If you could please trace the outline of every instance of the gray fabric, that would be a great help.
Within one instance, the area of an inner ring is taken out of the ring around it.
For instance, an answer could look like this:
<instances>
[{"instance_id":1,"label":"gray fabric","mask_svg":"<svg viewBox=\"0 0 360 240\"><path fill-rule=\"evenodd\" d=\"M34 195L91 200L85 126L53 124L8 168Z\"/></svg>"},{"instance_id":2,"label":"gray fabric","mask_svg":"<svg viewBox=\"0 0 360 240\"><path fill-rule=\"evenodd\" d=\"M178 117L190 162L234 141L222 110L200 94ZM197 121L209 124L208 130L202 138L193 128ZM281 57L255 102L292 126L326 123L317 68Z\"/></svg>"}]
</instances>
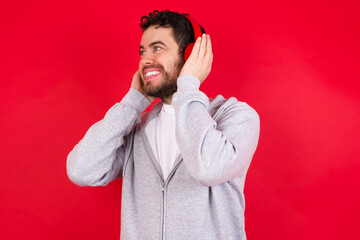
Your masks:
<instances>
[{"instance_id":1,"label":"gray fabric","mask_svg":"<svg viewBox=\"0 0 360 240\"><path fill-rule=\"evenodd\" d=\"M162 102L155 104L150 112L143 112L150 104L149 100L137 90L131 88L120 103L115 104L106 114L104 118L90 127L84 137L69 154L67 160L67 172L71 181L80 186L102 186L119 177L123 177L121 225L121 240L156 239L180 240L189 239L246 239L244 217L245 201L243 192L245 177L258 142L259 134L259 116L249 105L232 98L227 100L220 95L210 101L206 95L199 90L199 80L192 76L180 76L178 80L178 91L173 95L172 102L176 116L176 137L181 153L174 164L174 168L167 179L163 179L161 168L153 152L144 130L148 121L157 116L162 107Z\"/></svg>"}]
</instances>

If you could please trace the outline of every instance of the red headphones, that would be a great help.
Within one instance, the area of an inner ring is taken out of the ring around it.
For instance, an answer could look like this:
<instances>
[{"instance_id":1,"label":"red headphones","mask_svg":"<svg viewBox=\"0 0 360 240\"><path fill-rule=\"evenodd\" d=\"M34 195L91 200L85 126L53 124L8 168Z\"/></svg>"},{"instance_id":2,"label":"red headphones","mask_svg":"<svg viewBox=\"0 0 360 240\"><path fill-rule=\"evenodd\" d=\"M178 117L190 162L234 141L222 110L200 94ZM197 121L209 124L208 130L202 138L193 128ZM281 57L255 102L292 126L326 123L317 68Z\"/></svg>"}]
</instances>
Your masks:
<instances>
[{"instance_id":1,"label":"red headphones","mask_svg":"<svg viewBox=\"0 0 360 240\"><path fill-rule=\"evenodd\" d=\"M193 19L186 15L185 15L190 22L191 22L193 30L194 31L195 41L197 40L197 38L202 36L202 32L199 24ZM190 55L192 51L193 47L195 43L195 42L191 42L193 43L188 44L185 50L184 55L184 60L186 61Z\"/></svg>"}]
</instances>

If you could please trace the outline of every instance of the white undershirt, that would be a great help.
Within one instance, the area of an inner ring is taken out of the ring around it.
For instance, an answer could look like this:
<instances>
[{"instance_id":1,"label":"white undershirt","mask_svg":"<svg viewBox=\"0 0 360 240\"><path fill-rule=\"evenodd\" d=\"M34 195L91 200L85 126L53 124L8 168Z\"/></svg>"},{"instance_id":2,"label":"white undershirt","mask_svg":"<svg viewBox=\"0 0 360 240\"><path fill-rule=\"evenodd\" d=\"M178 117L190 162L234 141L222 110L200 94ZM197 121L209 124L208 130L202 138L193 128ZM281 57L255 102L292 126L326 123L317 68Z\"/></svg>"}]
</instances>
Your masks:
<instances>
[{"instance_id":1,"label":"white undershirt","mask_svg":"<svg viewBox=\"0 0 360 240\"><path fill-rule=\"evenodd\" d=\"M163 172L164 178L166 180L172 169L177 156L180 152L176 141L175 134L175 113L172 105L164 104L158 116L149 122L145 129L145 133L146 133L155 156L157 159L161 167Z\"/></svg>"}]
</instances>

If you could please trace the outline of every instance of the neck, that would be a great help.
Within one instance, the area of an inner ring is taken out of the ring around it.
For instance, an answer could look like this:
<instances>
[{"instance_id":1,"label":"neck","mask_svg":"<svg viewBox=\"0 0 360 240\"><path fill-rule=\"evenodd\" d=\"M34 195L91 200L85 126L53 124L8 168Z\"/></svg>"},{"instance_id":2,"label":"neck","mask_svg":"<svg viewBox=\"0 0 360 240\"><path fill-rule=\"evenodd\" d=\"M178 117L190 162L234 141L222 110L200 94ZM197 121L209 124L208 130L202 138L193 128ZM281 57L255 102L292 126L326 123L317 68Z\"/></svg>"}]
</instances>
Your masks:
<instances>
[{"instance_id":1,"label":"neck","mask_svg":"<svg viewBox=\"0 0 360 240\"><path fill-rule=\"evenodd\" d=\"M171 105L172 103L172 96L169 97L163 98L162 97L162 101L166 104Z\"/></svg>"}]
</instances>

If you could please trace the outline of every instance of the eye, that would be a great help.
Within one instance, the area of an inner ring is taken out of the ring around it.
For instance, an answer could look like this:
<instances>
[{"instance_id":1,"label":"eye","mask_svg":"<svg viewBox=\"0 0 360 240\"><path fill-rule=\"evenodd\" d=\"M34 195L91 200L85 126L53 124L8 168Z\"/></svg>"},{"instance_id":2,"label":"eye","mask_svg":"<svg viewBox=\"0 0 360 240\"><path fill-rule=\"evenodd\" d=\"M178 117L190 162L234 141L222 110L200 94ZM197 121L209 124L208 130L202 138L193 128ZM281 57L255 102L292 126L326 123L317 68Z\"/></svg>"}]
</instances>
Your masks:
<instances>
[{"instance_id":1,"label":"eye","mask_svg":"<svg viewBox=\"0 0 360 240\"><path fill-rule=\"evenodd\" d=\"M157 51L161 50L162 48L159 46L154 46L154 50Z\"/></svg>"},{"instance_id":2,"label":"eye","mask_svg":"<svg viewBox=\"0 0 360 240\"><path fill-rule=\"evenodd\" d=\"M144 55L145 53L145 51L144 50L140 50L139 52L140 56Z\"/></svg>"}]
</instances>

